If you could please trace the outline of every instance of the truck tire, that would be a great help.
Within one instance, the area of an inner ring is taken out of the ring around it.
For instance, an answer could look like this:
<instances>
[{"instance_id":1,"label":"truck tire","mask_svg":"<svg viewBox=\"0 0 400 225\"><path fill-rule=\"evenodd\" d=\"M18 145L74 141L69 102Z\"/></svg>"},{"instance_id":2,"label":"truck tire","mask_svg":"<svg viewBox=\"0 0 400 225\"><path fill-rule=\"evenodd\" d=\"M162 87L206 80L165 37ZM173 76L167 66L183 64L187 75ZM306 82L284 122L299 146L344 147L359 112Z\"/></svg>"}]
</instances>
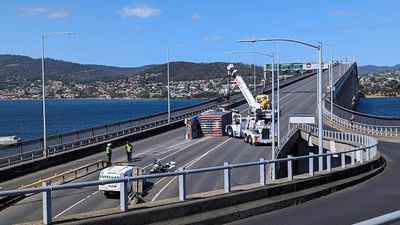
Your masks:
<instances>
[{"instance_id":1,"label":"truck tire","mask_svg":"<svg viewBox=\"0 0 400 225\"><path fill-rule=\"evenodd\" d=\"M251 145L255 144L253 143L253 139L249 134L248 139L249 137L249 141L248 141L250 145Z\"/></svg>"},{"instance_id":2,"label":"truck tire","mask_svg":"<svg viewBox=\"0 0 400 225\"><path fill-rule=\"evenodd\" d=\"M231 127L228 127L227 132L227 133L229 137L233 137L233 131Z\"/></svg>"},{"instance_id":3,"label":"truck tire","mask_svg":"<svg viewBox=\"0 0 400 225\"><path fill-rule=\"evenodd\" d=\"M247 143L248 141L248 136L246 135L244 135L244 142Z\"/></svg>"}]
</instances>

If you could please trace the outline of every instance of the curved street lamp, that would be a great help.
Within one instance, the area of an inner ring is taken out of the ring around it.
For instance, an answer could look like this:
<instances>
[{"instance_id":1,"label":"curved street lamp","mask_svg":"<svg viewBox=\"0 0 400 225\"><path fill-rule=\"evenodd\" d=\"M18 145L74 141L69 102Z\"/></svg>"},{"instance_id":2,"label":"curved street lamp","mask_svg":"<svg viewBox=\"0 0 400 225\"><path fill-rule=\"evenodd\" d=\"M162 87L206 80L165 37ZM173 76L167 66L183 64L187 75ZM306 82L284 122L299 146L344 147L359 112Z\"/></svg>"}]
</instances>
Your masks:
<instances>
[{"instance_id":1,"label":"curved street lamp","mask_svg":"<svg viewBox=\"0 0 400 225\"><path fill-rule=\"evenodd\" d=\"M323 141L322 137L323 133L322 128L323 123L322 118L322 41L317 44L313 44L299 40L286 38L252 38L248 39L243 39L236 41L239 42L249 42L253 43L258 42L291 42L304 45L318 50L318 61L319 65L318 72L317 86L318 100L317 99L318 105L318 148L319 154L323 154ZM319 171L323 171L323 160L320 156L319 159Z\"/></svg>"},{"instance_id":2,"label":"curved street lamp","mask_svg":"<svg viewBox=\"0 0 400 225\"><path fill-rule=\"evenodd\" d=\"M41 63L42 61L42 97L43 117L43 152L46 159L48 157L47 138L46 116L46 110L45 91L45 80L44 61L44 41L46 37L54 35L69 35L76 34L73 32L51 32L53 33L42 34L41 37L41 44L42 58Z\"/></svg>"}]
</instances>

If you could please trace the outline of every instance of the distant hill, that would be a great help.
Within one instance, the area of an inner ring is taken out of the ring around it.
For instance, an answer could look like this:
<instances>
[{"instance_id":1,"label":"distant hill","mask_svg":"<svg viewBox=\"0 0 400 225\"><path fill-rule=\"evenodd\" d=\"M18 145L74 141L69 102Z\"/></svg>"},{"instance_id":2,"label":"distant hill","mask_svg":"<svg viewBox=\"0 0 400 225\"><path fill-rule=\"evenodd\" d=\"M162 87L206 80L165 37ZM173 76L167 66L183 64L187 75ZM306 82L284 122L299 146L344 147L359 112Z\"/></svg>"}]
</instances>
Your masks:
<instances>
[{"instance_id":1,"label":"distant hill","mask_svg":"<svg viewBox=\"0 0 400 225\"><path fill-rule=\"evenodd\" d=\"M208 80L218 78L224 78L227 76L227 72L226 68L229 63L227 62L200 63L185 62L174 62L170 64L170 79L175 81L192 80ZM158 74L163 75L152 78L155 81L160 81L166 79L167 71L167 64L162 64L160 65L156 65L150 68L144 70L140 73L147 74ZM253 76L253 66L248 64L238 63L234 63L235 67L238 69L238 73L243 76ZM259 76L263 74L262 67L256 66L256 74Z\"/></svg>"},{"instance_id":2,"label":"distant hill","mask_svg":"<svg viewBox=\"0 0 400 225\"><path fill-rule=\"evenodd\" d=\"M154 65L151 65L134 68L124 68L100 65L87 65L46 58L45 61L45 74L48 79L59 79L63 80L67 79L82 80L95 80L131 76L151 67ZM26 56L14 55L0 55L0 77L15 76L31 79L41 79L41 59L34 59Z\"/></svg>"},{"instance_id":3,"label":"distant hill","mask_svg":"<svg viewBox=\"0 0 400 225\"><path fill-rule=\"evenodd\" d=\"M369 73L375 73L387 71L398 70L400 69L400 64L398 64L391 67L389 66L378 66L372 65L358 66L358 71L360 75L365 75Z\"/></svg>"},{"instance_id":4,"label":"distant hill","mask_svg":"<svg viewBox=\"0 0 400 225\"><path fill-rule=\"evenodd\" d=\"M111 66L97 65L87 65L46 58L45 65L46 78L51 79L83 81L102 80L109 80L119 78L123 78L136 75L148 75L155 74L158 76L149 76L146 81L165 81L167 73L167 64L150 65L134 68L124 68ZM188 80L207 80L215 78L227 77L226 66L230 63L226 62L202 63L182 62L172 62L170 65L170 78L175 81ZM30 80L35 79L41 79L41 59L34 59L26 56L14 55L0 55L0 78L4 78L8 76L25 78ZM234 63L241 76L253 75L253 66L241 63ZM256 74L259 76L263 74L262 67L256 66Z\"/></svg>"}]
</instances>

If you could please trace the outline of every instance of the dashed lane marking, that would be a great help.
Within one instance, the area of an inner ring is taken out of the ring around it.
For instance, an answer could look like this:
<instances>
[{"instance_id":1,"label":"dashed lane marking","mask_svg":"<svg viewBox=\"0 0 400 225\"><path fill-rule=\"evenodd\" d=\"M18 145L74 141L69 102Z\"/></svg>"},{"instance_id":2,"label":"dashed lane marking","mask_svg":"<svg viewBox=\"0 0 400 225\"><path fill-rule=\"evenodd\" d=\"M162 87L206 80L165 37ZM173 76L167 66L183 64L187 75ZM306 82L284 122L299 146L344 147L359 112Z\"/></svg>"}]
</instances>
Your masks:
<instances>
[{"instance_id":1,"label":"dashed lane marking","mask_svg":"<svg viewBox=\"0 0 400 225\"><path fill-rule=\"evenodd\" d=\"M219 144L213 148L195 159L183 166L183 167L188 168L190 167L197 162L213 151L215 150L230 140L232 140L233 139L228 139L223 142ZM177 178L175 177L173 177L163 188L162 187L158 193L156 193L156 194L151 201L152 202L154 202L165 189Z\"/></svg>"}]
</instances>

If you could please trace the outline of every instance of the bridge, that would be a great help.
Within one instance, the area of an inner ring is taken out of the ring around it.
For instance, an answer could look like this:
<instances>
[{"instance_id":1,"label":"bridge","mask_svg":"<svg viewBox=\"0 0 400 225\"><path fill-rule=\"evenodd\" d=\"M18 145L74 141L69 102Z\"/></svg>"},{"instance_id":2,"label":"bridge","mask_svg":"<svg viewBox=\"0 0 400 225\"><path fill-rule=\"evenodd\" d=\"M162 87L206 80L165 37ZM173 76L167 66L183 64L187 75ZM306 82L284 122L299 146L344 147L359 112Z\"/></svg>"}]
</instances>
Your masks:
<instances>
[{"instance_id":1,"label":"bridge","mask_svg":"<svg viewBox=\"0 0 400 225\"><path fill-rule=\"evenodd\" d=\"M186 171L214 167L216 172L186 174L184 193L179 192L184 173L169 177L155 177L143 196L148 205L163 205L168 208L168 203L189 199L201 198L198 193L220 194L220 190L230 191L239 186L261 183L260 168L271 164L271 146L253 146L243 143L243 140L224 137L189 140L184 139L183 118L217 107L221 103L215 100L203 104L174 111L172 115L172 123L168 125L168 119L164 113L114 124L69 133L52 137L48 141L50 157L44 159L41 140L34 140L6 150L9 155L0 157L3 190L11 190L60 173L105 159L104 145L110 141L121 146L127 140L134 141L134 155L136 164L146 169L151 166L154 157L167 161L175 157L179 167L184 167ZM333 69L335 88L332 98L327 91L324 100L324 115L325 129L343 130L351 133L326 133L326 137L345 142L359 143L352 152L360 151L356 147L362 146L365 155L357 159L358 164L365 160L372 160L374 149L373 141L367 138L379 139L378 150L384 155L388 165L383 173L372 179L340 192L296 206L238 221L238 224L258 224L262 221L269 221L274 224L299 223L303 224L340 223L354 223L394 211L398 200L397 190L400 186L399 182L395 178L399 155L396 151L399 145L393 142L399 141L399 127L393 118L382 118L353 112L352 108L357 100L357 64L347 65L338 64ZM86 213L94 220L97 211L118 213L118 208L123 208L120 199L107 199L98 191L97 186L89 186L82 188L78 188L55 191L51 194L51 219L60 223L79 223L79 213ZM281 109L280 136L285 137L288 130L288 121L290 116L315 114L317 85L315 73L310 73L289 78L281 83ZM11 203L0 212L1 224L9 224L43 220L42 195L27 195L22 200ZM242 111L246 110L245 101L239 93L231 97L229 103ZM70 184L98 180L98 173L91 172L86 175L73 180ZM122 146L114 149L113 161L125 161L125 151ZM289 179L292 166L288 166L285 179ZM268 175L269 171L267 167L266 183L274 184ZM335 154L328 153L324 157L331 160ZM250 167L245 162L259 162ZM356 161L356 156L347 158L352 162ZM325 71L322 76L326 79L329 72ZM287 166L293 162L286 159ZM314 132L313 128L308 128L310 133ZM268 161L260 161L261 157ZM271 89L268 85L267 92ZM263 91L261 86L259 92Z\"/></svg>"}]
</instances>

